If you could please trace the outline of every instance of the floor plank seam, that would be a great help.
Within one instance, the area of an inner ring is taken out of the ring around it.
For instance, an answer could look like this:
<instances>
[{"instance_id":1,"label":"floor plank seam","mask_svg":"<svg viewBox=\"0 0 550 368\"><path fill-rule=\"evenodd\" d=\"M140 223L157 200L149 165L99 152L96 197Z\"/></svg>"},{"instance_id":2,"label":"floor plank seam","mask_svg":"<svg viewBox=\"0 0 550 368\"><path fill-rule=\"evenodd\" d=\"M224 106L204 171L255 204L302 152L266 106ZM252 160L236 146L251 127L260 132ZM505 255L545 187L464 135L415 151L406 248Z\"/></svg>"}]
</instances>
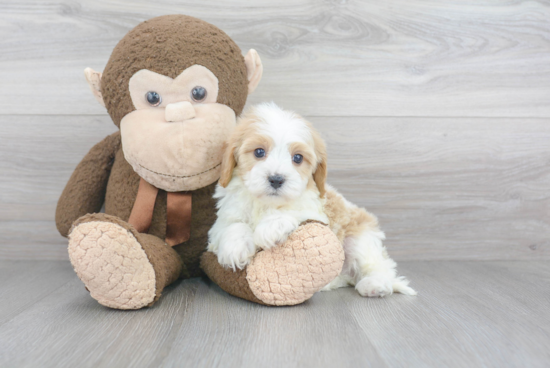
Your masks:
<instances>
[{"instance_id":1,"label":"floor plank seam","mask_svg":"<svg viewBox=\"0 0 550 368\"><path fill-rule=\"evenodd\" d=\"M30 303L26 305L19 310L8 319L0 323L0 328L4 325L23 313L28 309L37 304L52 294L53 294L64 287L70 283L74 281L74 278L70 278L69 280L58 287L45 293L37 299L35 299ZM57 261L52 261L55 262L59 262Z\"/></svg>"}]
</instances>

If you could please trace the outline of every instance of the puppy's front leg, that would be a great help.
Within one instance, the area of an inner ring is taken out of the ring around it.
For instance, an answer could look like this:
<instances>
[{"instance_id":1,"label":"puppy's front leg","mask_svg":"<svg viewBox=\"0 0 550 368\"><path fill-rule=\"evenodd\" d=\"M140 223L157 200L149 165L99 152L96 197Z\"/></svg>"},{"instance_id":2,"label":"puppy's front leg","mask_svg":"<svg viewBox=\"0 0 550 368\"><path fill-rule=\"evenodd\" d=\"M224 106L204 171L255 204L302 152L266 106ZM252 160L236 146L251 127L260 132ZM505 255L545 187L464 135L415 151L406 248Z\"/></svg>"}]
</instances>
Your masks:
<instances>
[{"instance_id":1,"label":"puppy's front leg","mask_svg":"<svg viewBox=\"0 0 550 368\"><path fill-rule=\"evenodd\" d=\"M252 259L255 253L255 248L252 229L247 224L241 223L233 223L225 228L221 237L220 238L218 248L216 252L218 257L218 261L222 266L232 268L235 272L236 268L243 269Z\"/></svg>"},{"instance_id":2,"label":"puppy's front leg","mask_svg":"<svg viewBox=\"0 0 550 368\"><path fill-rule=\"evenodd\" d=\"M297 219L291 216L284 214L273 214L264 217L256 227L254 233L254 243L259 247L263 249L268 249L278 244L283 243L292 232L297 229L299 223Z\"/></svg>"}]
</instances>

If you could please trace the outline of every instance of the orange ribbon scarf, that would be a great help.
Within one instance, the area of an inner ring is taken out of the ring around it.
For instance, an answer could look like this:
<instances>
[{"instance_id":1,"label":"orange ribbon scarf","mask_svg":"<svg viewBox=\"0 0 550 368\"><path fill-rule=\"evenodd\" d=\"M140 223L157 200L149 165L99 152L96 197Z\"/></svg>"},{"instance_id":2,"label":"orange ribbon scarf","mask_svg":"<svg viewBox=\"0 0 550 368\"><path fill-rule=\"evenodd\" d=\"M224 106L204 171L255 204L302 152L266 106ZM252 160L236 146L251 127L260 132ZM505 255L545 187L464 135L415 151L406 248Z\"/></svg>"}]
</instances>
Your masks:
<instances>
[{"instance_id":1,"label":"orange ribbon scarf","mask_svg":"<svg viewBox=\"0 0 550 368\"><path fill-rule=\"evenodd\" d=\"M190 237L192 202L192 194L189 192L168 192L167 196L166 243L173 246L186 242ZM150 184L141 178L136 199L128 221L138 232L145 233L148 231L152 221L154 207L159 189Z\"/></svg>"}]
</instances>

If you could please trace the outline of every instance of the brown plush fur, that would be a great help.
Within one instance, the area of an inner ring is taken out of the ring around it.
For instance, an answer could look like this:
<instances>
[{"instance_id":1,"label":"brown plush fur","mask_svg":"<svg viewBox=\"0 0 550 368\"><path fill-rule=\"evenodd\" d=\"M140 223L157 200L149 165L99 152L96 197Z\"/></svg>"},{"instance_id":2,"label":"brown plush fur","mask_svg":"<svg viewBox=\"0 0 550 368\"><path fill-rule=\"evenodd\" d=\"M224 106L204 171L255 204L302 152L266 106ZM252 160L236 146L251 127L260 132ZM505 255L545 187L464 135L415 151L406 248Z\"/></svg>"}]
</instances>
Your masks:
<instances>
[{"instance_id":1,"label":"brown plush fur","mask_svg":"<svg viewBox=\"0 0 550 368\"><path fill-rule=\"evenodd\" d=\"M105 197L105 213L119 218L124 222L128 221L136 197L140 179L124 158L120 144L120 133L115 133L93 147L75 170L64 191L59 201L56 213L56 223L61 234L66 237L73 222L81 216L99 211ZM199 267L199 258L206 247L207 241L207 233L215 220L215 201L212 197L214 193L216 183L192 192L192 214L191 235L188 241L174 248L185 262L186 270L182 277L196 277L204 274ZM152 222L148 233L164 240L166 233L166 191L159 190L154 209ZM113 148L119 148L116 154L112 152ZM95 196L89 196L90 192Z\"/></svg>"},{"instance_id":2,"label":"brown plush fur","mask_svg":"<svg viewBox=\"0 0 550 368\"><path fill-rule=\"evenodd\" d=\"M210 279L221 287L226 292L234 296L261 304L267 305L265 303L256 297L251 289L247 280L247 269L242 270L238 269L234 272L224 268L218 263L216 254L209 252L205 252L201 258L201 266Z\"/></svg>"},{"instance_id":3,"label":"brown plush fur","mask_svg":"<svg viewBox=\"0 0 550 368\"><path fill-rule=\"evenodd\" d=\"M104 202L107 183L115 160L115 156L120 147L120 133L116 132L95 145L78 165L69 180L59 200L56 210L56 223L59 233L66 237L73 222L80 217L89 213L99 212Z\"/></svg>"},{"instance_id":4,"label":"brown plush fur","mask_svg":"<svg viewBox=\"0 0 550 368\"><path fill-rule=\"evenodd\" d=\"M173 78L177 77L182 71L195 64L208 68L219 79L219 92L217 102L228 106L235 111L236 116L240 115L245 104L248 92L248 83L246 66L240 48L220 29L204 21L186 15L166 15L143 22L130 31L116 46L106 66L101 81L101 90L105 105L115 124L119 126L122 118L135 109L130 98L128 81L138 70L145 69Z\"/></svg>"}]
</instances>

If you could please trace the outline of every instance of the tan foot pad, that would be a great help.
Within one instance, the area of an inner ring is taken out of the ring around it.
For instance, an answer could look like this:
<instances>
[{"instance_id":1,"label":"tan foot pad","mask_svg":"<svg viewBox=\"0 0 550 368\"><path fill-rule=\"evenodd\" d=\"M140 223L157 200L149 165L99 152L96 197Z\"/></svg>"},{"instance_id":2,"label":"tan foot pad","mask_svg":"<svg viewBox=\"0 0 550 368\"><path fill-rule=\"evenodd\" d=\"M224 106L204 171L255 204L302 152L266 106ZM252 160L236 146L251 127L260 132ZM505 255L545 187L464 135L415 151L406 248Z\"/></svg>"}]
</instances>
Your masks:
<instances>
[{"instance_id":1,"label":"tan foot pad","mask_svg":"<svg viewBox=\"0 0 550 368\"><path fill-rule=\"evenodd\" d=\"M345 257L343 247L335 235L327 226L317 223L309 223L301 226L291 234L284 244L258 253L247 268L247 278L250 288L256 297L268 305L293 305L302 303L338 276L342 269Z\"/></svg>"},{"instance_id":2,"label":"tan foot pad","mask_svg":"<svg viewBox=\"0 0 550 368\"><path fill-rule=\"evenodd\" d=\"M72 264L79 278L84 282L92 297L105 306L118 309L138 309L153 303L155 296L155 272L142 247L131 232L119 225L109 222L94 221L77 224L69 235L69 256Z\"/></svg>"}]
</instances>

